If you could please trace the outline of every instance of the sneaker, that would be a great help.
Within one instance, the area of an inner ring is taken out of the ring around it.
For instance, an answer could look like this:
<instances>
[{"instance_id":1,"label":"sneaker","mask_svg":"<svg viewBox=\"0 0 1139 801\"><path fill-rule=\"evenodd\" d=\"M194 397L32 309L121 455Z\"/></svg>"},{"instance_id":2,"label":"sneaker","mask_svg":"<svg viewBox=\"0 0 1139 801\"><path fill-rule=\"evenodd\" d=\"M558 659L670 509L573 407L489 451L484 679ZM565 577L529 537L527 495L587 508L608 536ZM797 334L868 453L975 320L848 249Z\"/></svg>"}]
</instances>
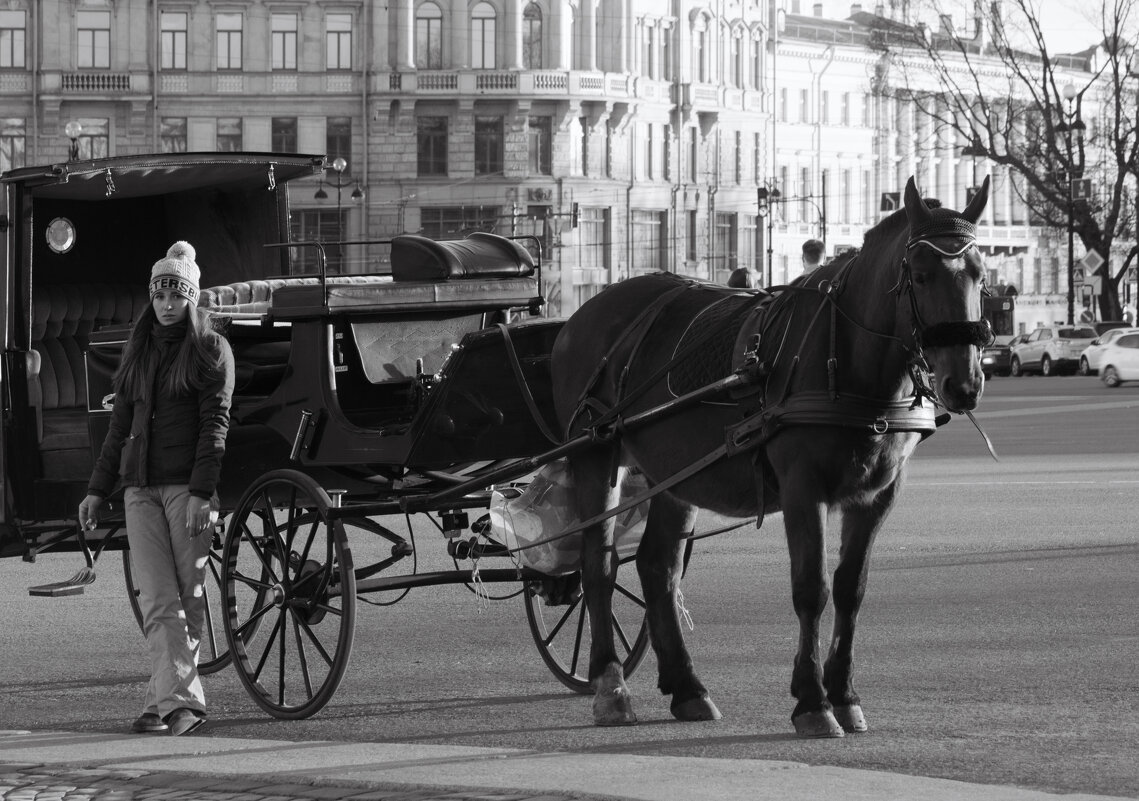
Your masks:
<instances>
[{"instance_id":1,"label":"sneaker","mask_svg":"<svg viewBox=\"0 0 1139 801\"><path fill-rule=\"evenodd\" d=\"M157 714L147 712L139 716L131 726L132 733L144 734L165 733L169 731L169 726Z\"/></svg>"},{"instance_id":2,"label":"sneaker","mask_svg":"<svg viewBox=\"0 0 1139 801\"><path fill-rule=\"evenodd\" d=\"M166 721L172 735L179 736L191 733L205 722L206 718L205 714L189 708L178 708L167 716Z\"/></svg>"}]
</instances>

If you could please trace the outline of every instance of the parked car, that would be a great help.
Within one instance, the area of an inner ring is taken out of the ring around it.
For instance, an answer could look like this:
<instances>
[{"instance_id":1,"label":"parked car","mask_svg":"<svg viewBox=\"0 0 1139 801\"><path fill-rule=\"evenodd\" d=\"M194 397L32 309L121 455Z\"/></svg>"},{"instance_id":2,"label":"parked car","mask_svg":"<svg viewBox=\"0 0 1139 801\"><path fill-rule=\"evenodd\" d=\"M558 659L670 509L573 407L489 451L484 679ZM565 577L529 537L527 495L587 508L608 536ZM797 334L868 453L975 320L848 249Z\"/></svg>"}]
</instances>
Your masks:
<instances>
[{"instance_id":1,"label":"parked car","mask_svg":"<svg viewBox=\"0 0 1139 801\"><path fill-rule=\"evenodd\" d=\"M1101 361L1101 378L1107 387L1117 387L1124 381L1139 381L1139 331L1120 336L1110 345L1105 348Z\"/></svg>"},{"instance_id":2,"label":"parked car","mask_svg":"<svg viewBox=\"0 0 1139 801\"><path fill-rule=\"evenodd\" d=\"M1102 335L1110 330L1122 328L1130 328L1134 325L1125 321L1097 321L1089 324L1096 329L1098 334Z\"/></svg>"},{"instance_id":3,"label":"parked car","mask_svg":"<svg viewBox=\"0 0 1139 801\"><path fill-rule=\"evenodd\" d=\"M1096 330L1089 325L1041 327L1029 333L1026 340L1014 346L1010 354L1010 372L1014 377L1035 371L1046 376L1064 372L1073 373L1077 371L1079 356L1084 349L1097 335Z\"/></svg>"},{"instance_id":4,"label":"parked car","mask_svg":"<svg viewBox=\"0 0 1139 801\"><path fill-rule=\"evenodd\" d=\"M1008 344L995 343L984 348L981 357L982 370L986 380L991 379L995 375L1008 376L1010 369L1010 348Z\"/></svg>"},{"instance_id":5,"label":"parked car","mask_svg":"<svg viewBox=\"0 0 1139 801\"><path fill-rule=\"evenodd\" d=\"M1120 336L1130 333L1139 333L1139 328L1124 327L1110 329L1104 332L1090 343L1086 349L1081 353L1078 366L1078 374L1083 375L1093 375L1098 373L1103 353L1107 346L1115 342Z\"/></svg>"}]
</instances>

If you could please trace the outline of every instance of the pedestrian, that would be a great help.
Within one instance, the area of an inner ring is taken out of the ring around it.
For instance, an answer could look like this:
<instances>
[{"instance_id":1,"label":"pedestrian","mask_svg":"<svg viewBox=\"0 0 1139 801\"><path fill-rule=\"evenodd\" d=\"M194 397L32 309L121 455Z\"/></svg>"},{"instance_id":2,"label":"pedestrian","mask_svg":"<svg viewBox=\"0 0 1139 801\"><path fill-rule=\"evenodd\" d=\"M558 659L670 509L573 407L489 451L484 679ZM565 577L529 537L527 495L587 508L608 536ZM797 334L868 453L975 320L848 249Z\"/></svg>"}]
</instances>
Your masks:
<instances>
[{"instance_id":1,"label":"pedestrian","mask_svg":"<svg viewBox=\"0 0 1139 801\"><path fill-rule=\"evenodd\" d=\"M820 265L825 251L825 244L820 240L811 238L805 241L802 246L802 262L804 275L810 273Z\"/></svg>"},{"instance_id":2,"label":"pedestrian","mask_svg":"<svg viewBox=\"0 0 1139 801\"><path fill-rule=\"evenodd\" d=\"M218 507L216 489L224 453L234 381L234 361L229 345L210 325L208 313L197 308L200 273L191 244L177 241L152 268L149 289L151 303L134 324L113 382L114 398L109 428L90 480L87 495L79 507L79 522L88 529L95 528L103 501L119 483L124 489L125 524L151 667L142 713L130 728L135 733L189 734L206 720L206 701L197 668L200 641L205 624L204 576Z\"/></svg>"}]
</instances>

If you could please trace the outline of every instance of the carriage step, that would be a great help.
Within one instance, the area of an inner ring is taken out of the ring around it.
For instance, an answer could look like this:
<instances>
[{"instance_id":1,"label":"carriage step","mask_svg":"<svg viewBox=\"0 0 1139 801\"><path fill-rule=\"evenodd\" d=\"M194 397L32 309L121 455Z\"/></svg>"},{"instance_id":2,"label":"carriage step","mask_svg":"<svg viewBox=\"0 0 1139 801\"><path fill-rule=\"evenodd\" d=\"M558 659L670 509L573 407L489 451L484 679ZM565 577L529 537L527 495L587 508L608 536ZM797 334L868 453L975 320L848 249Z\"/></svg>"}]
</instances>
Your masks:
<instances>
[{"instance_id":1,"label":"carriage step","mask_svg":"<svg viewBox=\"0 0 1139 801\"><path fill-rule=\"evenodd\" d=\"M30 596L57 597L82 594L86 586L93 583L96 577L94 570L90 568L83 568L68 580L29 587L28 591Z\"/></svg>"}]
</instances>

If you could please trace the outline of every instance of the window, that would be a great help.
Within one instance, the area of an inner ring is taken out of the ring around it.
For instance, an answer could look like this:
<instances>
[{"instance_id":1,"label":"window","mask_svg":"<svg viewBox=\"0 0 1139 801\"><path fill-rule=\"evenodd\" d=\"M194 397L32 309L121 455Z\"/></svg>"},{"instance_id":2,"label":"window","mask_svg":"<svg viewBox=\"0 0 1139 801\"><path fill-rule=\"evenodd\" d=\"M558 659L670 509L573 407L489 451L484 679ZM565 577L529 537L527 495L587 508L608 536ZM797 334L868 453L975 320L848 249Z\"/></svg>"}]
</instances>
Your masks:
<instances>
[{"instance_id":1,"label":"window","mask_svg":"<svg viewBox=\"0 0 1139 801\"><path fill-rule=\"evenodd\" d=\"M160 15L160 68L164 70L184 70L187 66L186 58L187 52L187 12L171 12L163 11Z\"/></svg>"},{"instance_id":2,"label":"window","mask_svg":"<svg viewBox=\"0 0 1139 801\"><path fill-rule=\"evenodd\" d=\"M26 68L26 24L24 11L0 11L0 68Z\"/></svg>"},{"instance_id":3,"label":"window","mask_svg":"<svg viewBox=\"0 0 1139 801\"><path fill-rule=\"evenodd\" d=\"M737 185L743 183L743 133L737 130L734 134L734 178Z\"/></svg>"},{"instance_id":4,"label":"window","mask_svg":"<svg viewBox=\"0 0 1139 801\"><path fill-rule=\"evenodd\" d=\"M762 264L760 256L759 237L759 218L755 215L741 215L739 219L739 230L737 266L755 270L762 276Z\"/></svg>"},{"instance_id":5,"label":"window","mask_svg":"<svg viewBox=\"0 0 1139 801\"><path fill-rule=\"evenodd\" d=\"M426 207L421 209L421 234L434 239L451 239L464 236L473 231L494 232L500 212L499 206L460 206L458 207Z\"/></svg>"},{"instance_id":6,"label":"window","mask_svg":"<svg viewBox=\"0 0 1139 801\"><path fill-rule=\"evenodd\" d=\"M739 266L736 250L737 228L737 215L733 213L721 213L717 212L714 217L715 238L714 245L714 261L710 278L717 283L725 284L730 273Z\"/></svg>"},{"instance_id":7,"label":"window","mask_svg":"<svg viewBox=\"0 0 1139 801\"><path fill-rule=\"evenodd\" d=\"M110 11L78 11L76 15L77 25L77 67L82 68L110 68Z\"/></svg>"},{"instance_id":8,"label":"window","mask_svg":"<svg viewBox=\"0 0 1139 801\"><path fill-rule=\"evenodd\" d=\"M475 121L475 166L474 171L476 175L499 175L503 173L503 158L504 129L502 117L476 116Z\"/></svg>"},{"instance_id":9,"label":"window","mask_svg":"<svg viewBox=\"0 0 1139 801\"><path fill-rule=\"evenodd\" d=\"M751 67L751 88L755 89L759 89L763 87L763 75L764 51L759 41L752 39L750 53L751 57L750 61Z\"/></svg>"},{"instance_id":10,"label":"window","mask_svg":"<svg viewBox=\"0 0 1139 801\"><path fill-rule=\"evenodd\" d=\"M687 261L695 263L699 259L698 248L698 212L694 210L688 210L686 217L687 230L686 243L686 255Z\"/></svg>"},{"instance_id":11,"label":"window","mask_svg":"<svg viewBox=\"0 0 1139 801\"><path fill-rule=\"evenodd\" d=\"M528 159L529 175L552 175L552 118L547 116L533 116L529 118L528 135Z\"/></svg>"},{"instance_id":12,"label":"window","mask_svg":"<svg viewBox=\"0 0 1139 801\"><path fill-rule=\"evenodd\" d=\"M664 28L660 37L661 54L660 58L660 62L662 66L661 75L661 79L667 81L672 81L672 63L671 59L672 49L672 28Z\"/></svg>"},{"instance_id":13,"label":"window","mask_svg":"<svg viewBox=\"0 0 1139 801\"><path fill-rule=\"evenodd\" d=\"M523 45L523 67L529 69L543 69L542 24L542 13L540 8L536 3L530 2L523 12L523 24L522 35Z\"/></svg>"},{"instance_id":14,"label":"window","mask_svg":"<svg viewBox=\"0 0 1139 801\"><path fill-rule=\"evenodd\" d=\"M471 49L472 69L494 69L496 65L496 21L494 8L488 3L480 2L474 8L472 12L472 32Z\"/></svg>"},{"instance_id":15,"label":"window","mask_svg":"<svg viewBox=\"0 0 1139 801\"><path fill-rule=\"evenodd\" d=\"M737 88L742 88L743 84L743 54L742 50L743 44L742 36L738 34L731 36L730 67L731 75L730 84Z\"/></svg>"},{"instance_id":16,"label":"window","mask_svg":"<svg viewBox=\"0 0 1139 801\"><path fill-rule=\"evenodd\" d=\"M77 140L79 160L86 160L105 157L109 155L109 120L105 118L80 118L76 121L81 125L81 132Z\"/></svg>"},{"instance_id":17,"label":"window","mask_svg":"<svg viewBox=\"0 0 1139 801\"><path fill-rule=\"evenodd\" d=\"M802 123L810 123L810 113L809 90L802 88L799 92L799 121Z\"/></svg>"},{"instance_id":18,"label":"window","mask_svg":"<svg viewBox=\"0 0 1139 801\"><path fill-rule=\"evenodd\" d=\"M241 14L233 13L219 13L217 17L217 70L240 70L242 66L242 38L243 22Z\"/></svg>"},{"instance_id":19,"label":"window","mask_svg":"<svg viewBox=\"0 0 1139 801\"><path fill-rule=\"evenodd\" d=\"M693 60L695 65L697 82L704 83L708 81L708 61L709 57L706 38L706 31L701 27L693 32L693 50L694 48Z\"/></svg>"},{"instance_id":20,"label":"window","mask_svg":"<svg viewBox=\"0 0 1139 801\"><path fill-rule=\"evenodd\" d=\"M352 18L350 14L329 13L326 19L326 68L330 70L346 70L351 68L352 60Z\"/></svg>"},{"instance_id":21,"label":"window","mask_svg":"<svg viewBox=\"0 0 1139 801\"><path fill-rule=\"evenodd\" d=\"M631 229L633 256L632 274L648 273L666 270L667 264L666 213L662 211L633 209L632 214Z\"/></svg>"},{"instance_id":22,"label":"window","mask_svg":"<svg viewBox=\"0 0 1139 801\"><path fill-rule=\"evenodd\" d=\"M601 291L609 282L610 261L609 257L610 251L607 243L612 240L609 234L610 222L610 213L606 207L583 207L579 209L578 242L573 280L574 284L575 300L578 306Z\"/></svg>"},{"instance_id":23,"label":"window","mask_svg":"<svg viewBox=\"0 0 1139 801\"><path fill-rule=\"evenodd\" d=\"M297 70L297 29L298 23L296 14L272 13L271 18L271 69L276 70Z\"/></svg>"},{"instance_id":24,"label":"window","mask_svg":"<svg viewBox=\"0 0 1139 801\"><path fill-rule=\"evenodd\" d=\"M187 118L181 118L163 117L160 122L160 147L162 153L179 153L187 151Z\"/></svg>"},{"instance_id":25,"label":"window","mask_svg":"<svg viewBox=\"0 0 1139 801\"><path fill-rule=\"evenodd\" d=\"M20 167L26 166L26 124L24 118L0 118L0 172Z\"/></svg>"},{"instance_id":26,"label":"window","mask_svg":"<svg viewBox=\"0 0 1139 801\"><path fill-rule=\"evenodd\" d=\"M843 92L841 96L840 121L840 125L847 126L850 124L850 112L851 98L850 93Z\"/></svg>"},{"instance_id":27,"label":"window","mask_svg":"<svg viewBox=\"0 0 1139 801\"><path fill-rule=\"evenodd\" d=\"M352 124L351 117L333 117L327 119L326 128L326 152L329 163L338 157L342 157L350 164Z\"/></svg>"},{"instance_id":28,"label":"window","mask_svg":"<svg viewBox=\"0 0 1139 801\"><path fill-rule=\"evenodd\" d=\"M422 176L445 176L448 171L447 147L448 143L448 117L423 116L417 118L417 175Z\"/></svg>"},{"instance_id":29,"label":"window","mask_svg":"<svg viewBox=\"0 0 1139 801\"><path fill-rule=\"evenodd\" d=\"M293 117L274 117L271 121L271 138L273 151L283 153L297 153L297 119Z\"/></svg>"},{"instance_id":30,"label":"window","mask_svg":"<svg viewBox=\"0 0 1139 801\"><path fill-rule=\"evenodd\" d=\"M343 230L335 209L294 209L290 215L291 223L292 241L311 241L334 242L341 238L340 233ZM312 247L290 248L290 269L292 274L315 274L320 272L319 255L317 249ZM328 247L326 251L327 259L326 266L330 272L337 273L341 272L341 248Z\"/></svg>"},{"instance_id":31,"label":"window","mask_svg":"<svg viewBox=\"0 0 1139 801\"><path fill-rule=\"evenodd\" d=\"M821 106L821 122L824 124L830 124L830 92L824 89L821 93L821 98L820 102Z\"/></svg>"},{"instance_id":32,"label":"window","mask_svg":"<svg viewBox=\"0 0 1139 801\"><path fill-rule=\"evenodd\" d=\"M645 77L654 77L653 72L653 61L652 63L654 45L655 27L642 22L641 60L641 74Z\"/></svg>"},{"instance_id":33,"label":"window","mask_svg":"<svg viewBox=\"0 0 1139 801\"><path fill-rule=\"evenodd\" d=\"M415 64L418 69L442 69L442 13L438 6L428 1L419 8L416 17Z\"/></svg>"},{"instance_id":34,"label":"window","mask_svg":"<svg viewBox=\"0 0 1139 801\"><path fill-rule=\"evenodd\" d=\"M217 151L222 152L236 152L242 150L243 129L241 117L225 117L217 119Z\"/></svg>"}]
</instances>

